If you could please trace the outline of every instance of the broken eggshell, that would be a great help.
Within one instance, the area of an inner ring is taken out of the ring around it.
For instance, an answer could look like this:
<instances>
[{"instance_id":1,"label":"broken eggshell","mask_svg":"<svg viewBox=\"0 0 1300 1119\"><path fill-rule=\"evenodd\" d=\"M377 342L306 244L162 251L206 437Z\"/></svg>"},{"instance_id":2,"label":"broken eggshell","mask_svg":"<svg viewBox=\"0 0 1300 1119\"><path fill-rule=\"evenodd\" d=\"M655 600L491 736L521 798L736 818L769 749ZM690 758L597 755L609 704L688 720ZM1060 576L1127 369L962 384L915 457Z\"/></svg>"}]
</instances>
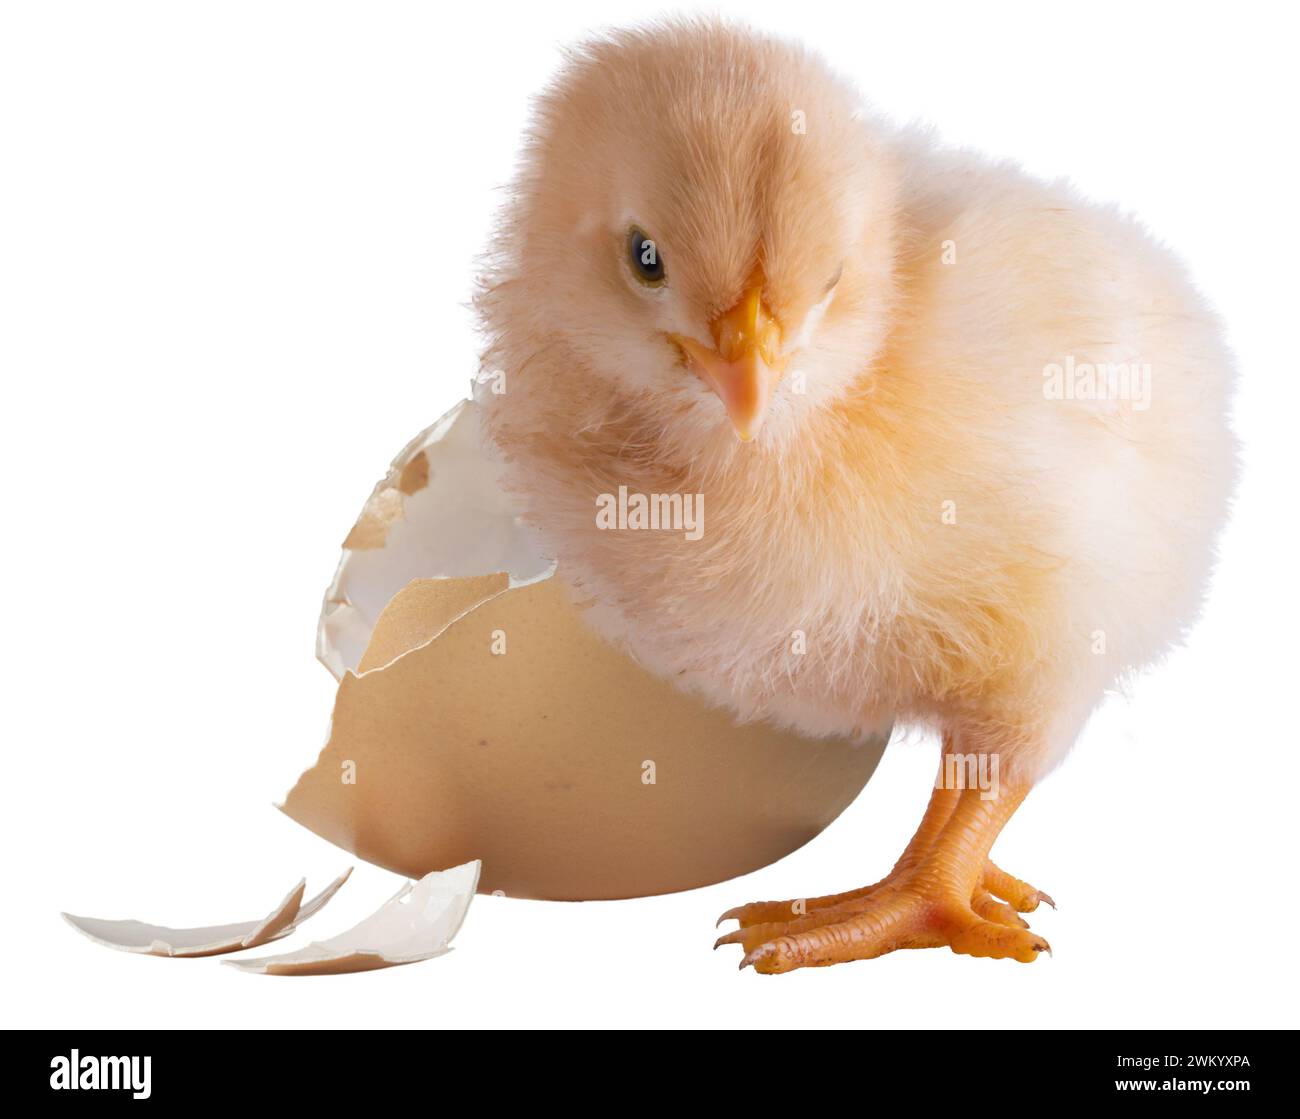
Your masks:
<instances>
[{"instance_id":1,"label":"broken eggshell","mask_svg":"<svg viewBox=\"0 0 1300 1119\"><path fill-rule=\"evenodd\" d=\"M367 971L423 961L450 952L450 943L461 927L477 887L481 865L477 860L447 870L428 874L416 883L408 882L375 913L347 931L321 942L313 942L301 950L272 956L222 961L229 965L253 973L277 975L323 975Z\"/></svg>"},{"instance_id":2,"label":"broken eggshell","mask_svg":"<svg viewBox=\"0 0 1300 1119\"><path fill-rule=\"evenodd\" d=\"M552 563L540 557L484 454L474 404L463 402L409 444L374 491L349 537L320 619L317 655L340 681L327 745L280 806L292 819L362 858L412 878L478 857L483 863L480 889L520 897L573 900L646 896L713 884L763 867L805 844L836 818L866 784L884 750L890 727L876 727L860 739L808 738L766 723L745 723L658 678L597 636Z\"/></svg>"},{"instance_id":3,"label":"broken eggshell","mask_svg":"<svg viewBox=\"0 0 1300 1119\"><path fill-rule=\"evenodd\" d=\"M350 868L320 893L303 905L305 880L301 880L269 915L261 920L206 927L180 928L152 925L134 920L110 920L61 914L71 926L96 943L122 951L166 957L189 958L224 954L262 945L287 936L322 909L352 873Z\"/></svg>"}]
</instances>

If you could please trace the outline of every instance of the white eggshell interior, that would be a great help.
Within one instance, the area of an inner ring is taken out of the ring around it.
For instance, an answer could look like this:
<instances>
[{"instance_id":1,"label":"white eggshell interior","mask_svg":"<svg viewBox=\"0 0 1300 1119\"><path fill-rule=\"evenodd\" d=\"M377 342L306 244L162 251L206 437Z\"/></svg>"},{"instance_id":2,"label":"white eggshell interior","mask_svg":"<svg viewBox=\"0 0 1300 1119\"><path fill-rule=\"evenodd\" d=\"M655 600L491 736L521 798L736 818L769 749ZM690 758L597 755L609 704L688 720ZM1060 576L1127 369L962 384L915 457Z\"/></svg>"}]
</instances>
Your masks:
<instances>
[{"instance_id":1,"label":"white eggshell interior","mask_svg":"<svg viewBox=\"0 0 1300 1119\"><path fill-rule=\"evenodd\" d=\"M447 870L431 872L415 883L408 883L379 910L349 930L325 941L315 942L298 951L273 956L223 961L242 970L263 974L293 974L297 968L311 974L357 970L357 958L365 958L365 969L409 964L444 954L461 926L477 888L481 863L475 860Z\"/></svg>"},{"instance_id":2,"label":"white eggshell interior","mask_svg":"<svg viewBox=\"0 0 1300 1119\"><path fill-rule=\"evenodd\" d=\"M89 939L107 947L134 953L176 957L212 955L254 947L286 936L321 909L330 900L351 874L351 868L308 902L301 904L306 880L299 882L267 916L259 920L211 926L176 928L151 924L135 920L113 920L62 914L65 920Z\"/></svg>"},{"instance_id":3,"label":"white eggshell interior","mask_svg":"<svg viewBox=\"0 0 1300 1119\"><path fill-rule=\"evenodd\" d=\"M476 409L466 400L414 439L394 461L388 477L376 487L376 493L392 487L405 466L423 451L429 464L428 484L401 499L401 515L390 521L382 548L345 548L333 582L327 593L318 630L317 656L336 677L357 669L378 617L390 600L414 578L459 578L506 572L515 586L550 577L555 564L540 556L534 541L499 484L497 467L483 449Z\"/></svg>"}]
</instances>

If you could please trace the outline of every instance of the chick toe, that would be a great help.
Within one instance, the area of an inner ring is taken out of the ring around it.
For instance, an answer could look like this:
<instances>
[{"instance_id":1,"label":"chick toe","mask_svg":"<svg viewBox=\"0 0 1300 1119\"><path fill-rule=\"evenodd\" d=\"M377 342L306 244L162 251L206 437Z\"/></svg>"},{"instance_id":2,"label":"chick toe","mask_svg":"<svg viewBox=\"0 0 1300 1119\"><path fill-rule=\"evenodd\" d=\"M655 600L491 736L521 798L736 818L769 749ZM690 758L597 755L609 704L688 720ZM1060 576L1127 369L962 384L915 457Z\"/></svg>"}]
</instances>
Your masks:
<instances>
[{"instance_id":1,"label":"chick toe","mask_svg":"<svg viewBox=\"0 0 1300 1119\"><path fill-rule=\"evenodd\" d=\"M749 903L728 910L719 917L717 924L733 919L738 921L740 931L757 926L784 925L798 920L817 911L835 909L847 903L867 898L889 882L889 877L869 886L837 894L806 898L796 898L779 901L766 901ZM718 943L734 943L738 941L721 938Z\"/></svg>"},{"instance_id":2,"label":"chick toe","mask_svg":"<svg viewBox=\"0 0 1300 1119\"><path fill-rule=\"evenodd\" d=\"M1050 896L1002 870L990 861L986 860L982 879L984 890L1008 903L1019 913L1029 913L1037 909L1040 903L1045 903L1052 908L1056 909L1056 904Z\"/></svg>"},{"instance_id":3,"label":"chick toe","mask_svg":"<svg viewBox=\"0 0 1300 1119\"><path fill-rule=\"evenodd\" d=\"M972 895L971 904L972 910L984 920L1012 928L1029 928L1028 924L1012 906L994 897L985 889L978 887Z\"/></svg>"}]
</instances>

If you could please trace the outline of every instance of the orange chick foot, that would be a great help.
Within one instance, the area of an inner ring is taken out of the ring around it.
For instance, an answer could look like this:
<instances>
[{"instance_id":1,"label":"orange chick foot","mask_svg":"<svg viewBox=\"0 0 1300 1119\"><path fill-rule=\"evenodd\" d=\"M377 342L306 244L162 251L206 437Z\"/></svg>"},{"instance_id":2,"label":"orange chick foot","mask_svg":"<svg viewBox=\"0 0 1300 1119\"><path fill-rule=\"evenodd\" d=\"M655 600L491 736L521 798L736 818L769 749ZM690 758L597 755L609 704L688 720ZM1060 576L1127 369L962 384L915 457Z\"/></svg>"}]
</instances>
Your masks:
<instances>
[{"instance_id":1,"label":"orange chick foot","mask_svg":"<svg viewBox=\"0 0 1300 1119\"><path fill-rule=\"evenodd\" d=\"M718 919L718 924L734 919L741 927L719 939L718 944L742 943L744 931L760 925L784 925L801 917L814 916L821 910L846 908L853 902L884 894L897 887L899 878L906 873L906 865L901 861L899 866L884 879L870 886L837 894L818 897L748 903L729 910ZM1055 909L1055 902L1048 894L1005 872L986 859L979 884L972 893L971 904L982 917L995 912L1004 914L1004 923L1016 924L1015 914L1033 912L1043 903Z\"/></svg>"},{"instance_id":2,"label":"orange chick foot","mask_svg":"<svg viewBox=\"0 0 1300 1119\"><path fill-rule=\"evenodd\" d=\"M1046 940L1029 930L1020 913L1029 913L1051 898L989 862L986 853L1001 827L1023 798L1023 792L988 802L975 793L937 790L913 841L888 878L863 889L818 898L754 903L728 911L720 920L735 918L741 927L719 938L716 945L740 944L746 952L741 964L766 974L873 958L901 948L948 947L960 954L1031 962L1050 948Z\"/></svg>"},{"instance_id":3,"label":"orange chick foot","mask_svg":"<svg viewBox=\"0 0 1300 1119\"><path fill-rule=\"evenodd\" d=\"M741 967L752 966L761 973L779 973L800 968L874 958L898 949L948 946L959 954L1032 962L1042 952L1051 950L1046 940L1033 932L1010 906L997 900L981 887L969 898L925 875L908 876L841 905L825 907L783 923L766 922L749 926L721 938L718 943L740 943L746 951Z\"/></svg>"}]
</instances>

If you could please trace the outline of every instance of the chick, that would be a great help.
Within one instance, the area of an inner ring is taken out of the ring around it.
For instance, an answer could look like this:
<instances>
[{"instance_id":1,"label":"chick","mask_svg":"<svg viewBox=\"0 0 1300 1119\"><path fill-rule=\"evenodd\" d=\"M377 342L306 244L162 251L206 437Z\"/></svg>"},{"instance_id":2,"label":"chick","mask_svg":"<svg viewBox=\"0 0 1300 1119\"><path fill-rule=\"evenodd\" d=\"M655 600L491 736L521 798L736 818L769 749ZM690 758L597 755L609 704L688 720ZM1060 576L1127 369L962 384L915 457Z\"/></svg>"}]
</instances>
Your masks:
<instances>
[{"instance_id":1,"label":"chick","mask_svg":"<svg viewBox=\"0 0 1300 1119\"><path fill-rule=\"evenodd\" d=\"M577 49L540 103L476 302L488 340L478 396L509 487L605 633L645 664L747 719L770 719L812 735L853 735L891 716L939 733L940 775L918 831L886 879L836 896L751 904L730 911L746 963L765 973L875 957L899 948L946 946L959 953L1032 962L1048 944L1019 917L1049 898L988 861L995 838L1035 783L1063 759L1106 688L1177 641L1198 610L1234 477L1235 445L1225 420L1232 372L1219 327L1175 260L1130 219L1018 171L872 119L846 84L801 48L722 23L676 22L603 36ZM635 495L702 495L703 532L607 530L596 512L622 486Z\"/></svg>"}]
</instances>

